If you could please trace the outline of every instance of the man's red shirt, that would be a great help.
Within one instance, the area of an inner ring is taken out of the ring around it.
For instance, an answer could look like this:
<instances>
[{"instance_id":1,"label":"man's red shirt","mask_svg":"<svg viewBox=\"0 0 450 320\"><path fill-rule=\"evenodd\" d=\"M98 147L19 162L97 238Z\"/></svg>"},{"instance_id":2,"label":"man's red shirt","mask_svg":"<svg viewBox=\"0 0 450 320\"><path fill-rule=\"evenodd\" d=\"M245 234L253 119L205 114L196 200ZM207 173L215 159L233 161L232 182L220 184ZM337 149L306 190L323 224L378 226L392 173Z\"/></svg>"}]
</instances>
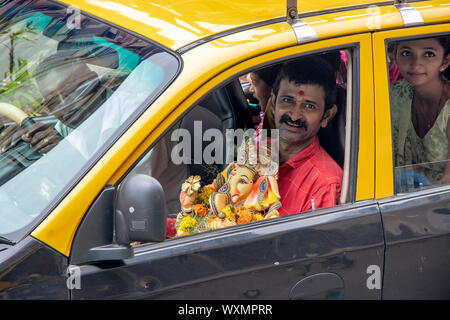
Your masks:
<instances>
[{"instance_id":1,"label":"man's red shirt","mask_svg":"<svg viewBox=\"0 0 450 320\"><path fill-rule=\"evenodd\" d=\"M340 196L342 179L342 170L339 166L320 145L318 137L312 143L293 157L280 166L278 174L278 184L282 206L279 210L280 216L298 213L312 209L313 203L315 208L323 208L337 205Z\"/></svg>"}]
</instances>

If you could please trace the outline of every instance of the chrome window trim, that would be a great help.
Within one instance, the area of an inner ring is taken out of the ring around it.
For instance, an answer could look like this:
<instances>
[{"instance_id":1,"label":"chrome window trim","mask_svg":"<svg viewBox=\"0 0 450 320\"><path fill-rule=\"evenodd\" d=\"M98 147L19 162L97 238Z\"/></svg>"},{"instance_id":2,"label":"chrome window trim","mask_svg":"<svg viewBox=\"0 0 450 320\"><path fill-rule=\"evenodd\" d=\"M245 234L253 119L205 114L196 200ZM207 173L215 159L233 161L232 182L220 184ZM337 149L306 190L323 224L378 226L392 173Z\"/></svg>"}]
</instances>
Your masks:
<instances>
[{"instance_id":1,"label":"chrome window trim","mask_svg":"<svg viewBox=\"0 0 450 320\"><path fill-rule=\"evenodd\" d=\"M415 26L424 24L424 21L419 11L418 10L407 3L396 3L395 6L401 15L405 27Z\"/></svg>"},{"instance_id":2,"label":"chrome window trim","mask_svg":"<svg viewBox=\"0 0 450 320\"><path fill-rule=\"evenodd\" d=\"M310 25L304 21L300 19L295 19L291 21L289 21L289 22L296 36L298 44L301 44L310 42L318 40L318 35Z\"/></svg>"}]
</instances>

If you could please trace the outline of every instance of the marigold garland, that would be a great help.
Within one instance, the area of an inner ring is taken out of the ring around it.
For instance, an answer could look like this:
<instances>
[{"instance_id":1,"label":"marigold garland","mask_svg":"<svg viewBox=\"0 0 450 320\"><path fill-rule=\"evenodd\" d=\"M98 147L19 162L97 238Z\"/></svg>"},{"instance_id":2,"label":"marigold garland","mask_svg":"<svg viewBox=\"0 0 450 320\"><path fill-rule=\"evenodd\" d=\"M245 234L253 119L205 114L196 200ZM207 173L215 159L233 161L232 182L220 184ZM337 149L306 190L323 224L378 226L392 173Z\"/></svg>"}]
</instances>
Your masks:
<instances>
[{"instance_id":1,"label":"marigold garland","mask_svg":"<svg viewBox=\"0 0 450 320\"><path fill-rule=\"evenodd\" d=\"M197 224L197 220L192 217L188 216L185 216L180 223L180 228L183 232L187 232L188 230L188 228L194 228L196 225Z\"/></svg>"},{"instance_id":2,"label":"marigold garland","mask_svg":"<svg viewBox=\"0 0 450 320\"><path fill-rule=\"evenodd\" d=\"M248 223L252 221L252 213L248 211L246 212L242 212L237 220L237 224L243 224Z\"/></svg>"},{"instance_id":3,"label":"marigold garland","mask_svg":"<svg viewBox=\"0 0 450 320\"><path fill-rule=\"evenodd\" d=\"M192 193L197 192L195 202L192 208L192 211L188 212L181 211L177 216L174 226L176 230L176 236L183 236L216 229L232 226L238 224L244 224L259 221L265 219L264 215L258 212L243 206L238 206L228 205L222 210L218 216L214 215L210 207L210 199L213 192L217 192L217 184L215 179L213 183L201 187L200 176L192 176L186 179L182 187L182 191L189 191Z\"/></svg>"},{"instance_id":4,"label":"marigold garland","mask_svg":"<svg viewBox=\"0 0 450 320\"><path fill-rule=\"evenodd\" d=\"M200 192L198 195L197 200L197 204L202 204L206 206L209 210L209 199L213 192L216 192L216 190L213 186L209 185L205 185L207 186L202 187Z\"/></svg>"},{"instance_id":5,"label":"marigold garland","mask_svg":"<svg viewBox=\"0 0 450 320\"><path fill-rule=\"evenodd\" d=\"M231 206L226 206L222 211L225 215L226 218L231 221L236 221L236 217Z\"/></svg>"},{"instance_id":6,"label":"marigold garland","mask_svg":"<svg viewBox=\"0 0 450 320\"><path fill-rule=\"evenodd\" d=\"M259 214L253 214L252 221L254 222L259 221L264 219L263 215Z\"/></svg>"},{"instance_id":7,"label":"marigold garland","mask_svg":"<svg viewBox=\"0 0 450 320\"><path fill-rule=\"evenodd\" d=\"M200 217L204 217L208 214L209 210L207 207L202 204L196 204L193 209L195 214L196 214Z\"/></svg>"}]
</instances>

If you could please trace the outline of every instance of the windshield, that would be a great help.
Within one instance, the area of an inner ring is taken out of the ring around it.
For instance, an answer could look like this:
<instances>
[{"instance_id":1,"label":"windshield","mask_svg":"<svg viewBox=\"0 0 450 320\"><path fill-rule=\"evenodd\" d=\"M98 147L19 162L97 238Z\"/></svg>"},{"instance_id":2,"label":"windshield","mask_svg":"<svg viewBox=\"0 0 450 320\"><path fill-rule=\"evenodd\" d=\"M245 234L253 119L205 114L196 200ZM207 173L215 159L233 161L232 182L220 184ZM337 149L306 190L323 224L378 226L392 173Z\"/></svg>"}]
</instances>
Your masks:
<instances>
[{"instance_id":1,"label":"windshield","mask_svg":"<svg viewBox=\"0 0 450 320\"><path fill-rule=\"evenodd\" d=\"M173 79L180 67L177 58L156 45L85 15L80 10L50 1L10 1L0 6L0 121L0 234L6 238L39 220L69 190L118 137Z\"/></svg>"}]
</instances>

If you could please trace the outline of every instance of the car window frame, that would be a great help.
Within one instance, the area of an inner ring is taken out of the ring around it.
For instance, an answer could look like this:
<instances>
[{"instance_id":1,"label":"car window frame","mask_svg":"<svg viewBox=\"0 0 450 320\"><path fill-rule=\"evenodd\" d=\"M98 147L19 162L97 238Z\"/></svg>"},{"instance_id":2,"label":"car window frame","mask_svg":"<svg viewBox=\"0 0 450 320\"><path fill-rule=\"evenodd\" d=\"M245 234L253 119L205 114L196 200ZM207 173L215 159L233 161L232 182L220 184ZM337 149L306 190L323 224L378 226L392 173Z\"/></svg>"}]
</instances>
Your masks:
<instances>
[{"instance_id":1,"label":"car window frame","mask_svg":"<svg viewBox=\"0 0 450 320\"><path fill-rule=\"evenodd\" d=\"M376 92L375 99L376 145L377 162L375 176L376 176L375 195L376 199L391 198L405 199L431 193L435 190L438 194L441 190L449 189L449 185L441 185L405 193L400 193L396 194L394 188L394 169L395 171L392 139L391 116L391 108L389 96L389 74L387 68L387 49L386 42L392 39L411 39L446 34L450 34L450 23L442 23L437 25L421 26L408 28L374 32L373 37L374 59L374 77ZM446 27L448 31L444 31Z\"/></svg>"},{"instance_id":2,"label":"car window frame","mask_svg":"<svg viewBox=\"0 0 450 320\"><path fill-rule=\"evenodd\" d=\"M358 78L360 81L352 81L351 94L346 97L352 101L351 107L347 106L347 121L350 116L352 125L347 127L351 131L351 135L345 137L351 142L352 149L346 152L347 163L350 173L348 177L350 200L343 204L338 204L334 207L318 209L259 222L258 224L239 225L209 232L192 235L188 237L178 237L166 240L161 243L144 243L133 248L136 253L152 250L156 247L161 248L165 247L166 243L177 245L178 241L187 242L195 241L195 239L208 239L216 234L221 235L235 232L239 233L256 228L266 226L282 224L292 221L302 220L306 218L325 215L331 213L367 205L374 199L371 195L358 199L357 192L359 162L360 134L360 115L361 101L360 97L361 83L361 43L364 39L365 55L372 51L370 32L360 36L362 41L354 41L351 36L339 37L341 43L331 47L327 45L327 40L318 41L312 44L299 45L294 48L282 49L255 57L239 63L212 78L195 91L195 98L178 106L171 115L170 120L166 119L159 124L159 135L150 142L148 138L143 144L149 144L145 149L140 148L140 154L115 183L117 188L120 184L140 161L178 121L195 107L206 95L255 69L302 56L313 55L317 53L342 49L353 48L352 60L353 70L352 79ZM366 80L365 86L374 85L371 81ZM290 53L281 57L286 51ZM351 170L352 165L357 169ZM349 37L352 41L346 42ZM272 55L277 57L271 59Z\"/></svg>"}]
</instances>

